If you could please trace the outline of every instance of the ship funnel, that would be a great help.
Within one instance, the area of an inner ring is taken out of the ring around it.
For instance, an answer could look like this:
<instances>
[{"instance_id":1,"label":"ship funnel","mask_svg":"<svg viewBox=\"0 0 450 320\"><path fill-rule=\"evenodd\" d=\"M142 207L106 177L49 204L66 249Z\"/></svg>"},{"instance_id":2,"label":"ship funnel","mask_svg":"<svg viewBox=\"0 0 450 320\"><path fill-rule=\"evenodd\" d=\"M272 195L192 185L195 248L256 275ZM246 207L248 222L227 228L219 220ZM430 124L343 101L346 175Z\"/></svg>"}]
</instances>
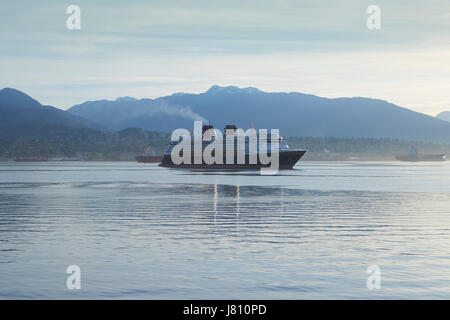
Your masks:
<instances>
[{"instance_id":1,"label":"ship funnel","mask_svg":"<svg viewBox=\"0 0 450 320\"><path fill-rule=\"evenodd\" d=\"M227 134L227 131L231 130L233 135L237 129L238 128L234 125L225 125L224 132L224 134Z\"/></svg>"},{"instance_id":2,"label":"ship funnel","mask_svg":"<svg viewBox=\"0 0 450 320\"><path fill-rule=\"evenodd\" d=\"M202 134L209 129L213 129L215 127L212 125L203 125L202 128Z\"/></svg>"}]
</instances>

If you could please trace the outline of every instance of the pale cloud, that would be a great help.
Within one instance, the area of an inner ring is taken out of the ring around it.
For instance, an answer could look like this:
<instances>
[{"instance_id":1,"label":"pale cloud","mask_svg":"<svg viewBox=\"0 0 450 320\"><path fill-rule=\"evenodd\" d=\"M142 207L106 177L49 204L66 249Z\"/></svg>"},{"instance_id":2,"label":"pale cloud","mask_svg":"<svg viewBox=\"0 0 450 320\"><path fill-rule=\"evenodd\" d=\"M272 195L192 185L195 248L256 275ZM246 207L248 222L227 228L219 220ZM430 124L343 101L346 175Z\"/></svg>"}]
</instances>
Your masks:
<instances>
[{"instance_id":1,"label":"pale cloud","mask_svg":"<svg viewBox=\"0 0 450 320\"><path fill-rule=\"evenodd\" d=\"M267 91L298 91L327 97L362 96L384 99L402 106L433 115L450 107L450 95L446 84L450 83L450 3L444 0L426 1L375 1L382 9L382 30L370 32L365 26L367 4L360 1L226 1L120 1L96 2L79 0L82 13L82 31L70 31L65 28L65 8L71 3L63 1L6 2L0 3L0 87L9 86L25 91L44 103L66 108L86 100L111 99L126 95L152 98L177 92L203 92L213 84L257 87Z\"/></svg>"}]
</instances>

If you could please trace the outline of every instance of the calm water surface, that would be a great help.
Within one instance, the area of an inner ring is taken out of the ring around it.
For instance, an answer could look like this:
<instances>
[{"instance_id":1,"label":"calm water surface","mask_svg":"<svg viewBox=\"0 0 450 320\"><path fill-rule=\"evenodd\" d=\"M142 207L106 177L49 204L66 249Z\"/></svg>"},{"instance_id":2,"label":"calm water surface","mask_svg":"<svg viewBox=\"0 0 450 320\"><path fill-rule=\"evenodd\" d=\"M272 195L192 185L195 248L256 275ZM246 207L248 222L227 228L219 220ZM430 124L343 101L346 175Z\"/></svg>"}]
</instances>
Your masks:
<instances>
[{"instance_id":1,"label":"calm water surface","mask_svg":"<svg viewBox=\"0 0 450 320\"><path fill-rule=\"evenodd\" d=\"M227 299L392 298L450 298L450 163L350 162L302 162L294 170L281 172L276 176L259 176L257 172L213 172L164 169L152 164L122 163L0 163L0 298L40 298ZM81 267L81 290L66 290L66 267L75 264ZM377 264L381 270L381 289L368 291L366 268Z\"/></svg>"}]
</instances>

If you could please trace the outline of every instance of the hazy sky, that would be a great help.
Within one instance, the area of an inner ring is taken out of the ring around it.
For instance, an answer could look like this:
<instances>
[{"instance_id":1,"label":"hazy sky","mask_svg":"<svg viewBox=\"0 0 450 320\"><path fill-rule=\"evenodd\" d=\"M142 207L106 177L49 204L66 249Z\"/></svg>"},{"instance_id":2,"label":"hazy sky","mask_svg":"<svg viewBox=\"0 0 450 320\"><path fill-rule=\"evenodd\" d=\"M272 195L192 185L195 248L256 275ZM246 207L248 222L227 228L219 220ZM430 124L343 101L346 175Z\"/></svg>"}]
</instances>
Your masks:
<instances>
[{"instance_id":1,"label":"hazy sky","mask_svg":"<svg viewBox=\"0 0 450 320\"><path fill-rule=\"evenodd\" d=\"M257 0L197 1L193 0L179 1L99 1L63 0L45 1L3 0L0 4L0 87L14 87L29 94L41 102L65 109L73 105L87 100L112 99L122 96L147 97L151 98L178 92L204 92L213 84L223 85L252 86L267 91L295 91L327 97L360 96L384 99L396 104L432 115L444 110L450 110L450 0L371 1L277 1ZM68 30L66 26L66 9L71 3L81 7L81 30ZM369 30L366 25L368 5L377 4L381 10L381 30Z\"/></svg>"}]
</instances>

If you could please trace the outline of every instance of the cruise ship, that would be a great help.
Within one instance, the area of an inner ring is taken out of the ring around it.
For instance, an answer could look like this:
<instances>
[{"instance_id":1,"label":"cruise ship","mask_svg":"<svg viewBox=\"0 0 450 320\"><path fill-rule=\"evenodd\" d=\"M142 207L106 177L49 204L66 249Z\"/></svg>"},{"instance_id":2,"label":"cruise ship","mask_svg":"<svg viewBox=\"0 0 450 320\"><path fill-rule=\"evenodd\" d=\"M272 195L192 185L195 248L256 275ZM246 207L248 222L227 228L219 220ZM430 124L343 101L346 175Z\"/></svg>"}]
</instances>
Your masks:
<instances>
[{"instance_id":1,"label":"cruise ship","mask_svg":"<svg viewBox=\"0 0 450 320\"><path fill-rule=\"evenodd\" d=\"M171 141L164 153L163 158L160 164L161 167L190 168L219 169L236 169L240 170L255 169L270 167L270 163L261 159L261 155L267 156L271 157L271 146L273 139L277 139L279 147L278 169L292 169L294 166L307 151L304 149L290 149L288 145L281 136L272 136L267 133L267 150L259 151L259 133L256 138L258 142L254 148L250 148L249 137L244 138L244 147L238 145L239 132L235 125L226 125L224 129L223 142L223 159L222 163L206 164L202 156L201 163L195 163L194 158L194 153L203 152L208 145L214 140L214 137L210 137L211 141L203 141L204 136L214 128L212 125L203 125L202 130L202 150L196 150L194 144L194 137L191 132L191 143L190 154L188 163L175 164L172 160L172 151L177 144L183 143L181 137L179 141ZM227 136L231 134L234 142L234 148L231 150L227 150ZM243 161L237 161L242 158L242 154L239 153L244 153ZM251 160L256 158L257 162ZM256 148L256 157L254 153ZM233 159L230 164L230 159Z\"/></svg>"}]
</instances>

